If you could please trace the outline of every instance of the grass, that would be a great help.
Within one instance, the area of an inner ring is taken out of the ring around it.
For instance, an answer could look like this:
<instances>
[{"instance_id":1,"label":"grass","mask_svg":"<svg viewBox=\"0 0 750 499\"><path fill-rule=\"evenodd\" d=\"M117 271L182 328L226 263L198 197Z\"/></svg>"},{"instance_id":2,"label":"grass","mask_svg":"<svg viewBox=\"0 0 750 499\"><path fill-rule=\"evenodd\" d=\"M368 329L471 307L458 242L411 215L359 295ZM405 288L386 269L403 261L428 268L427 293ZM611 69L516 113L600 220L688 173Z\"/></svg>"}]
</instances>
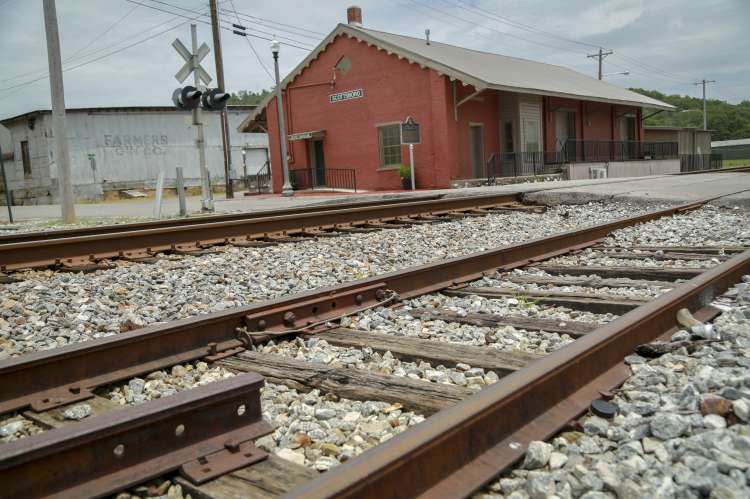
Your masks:
<instances>
[{"instance_id":1,"label":"grass","mask_svg":"<svg viewBox=\"0 0 750 499\"><path fill-rule=\"evenodd\" d=\"M727 168L743 166L750 166L750 159L729 159L727 160L723 160L723 168Z\"/></svg>"}]
</instances>

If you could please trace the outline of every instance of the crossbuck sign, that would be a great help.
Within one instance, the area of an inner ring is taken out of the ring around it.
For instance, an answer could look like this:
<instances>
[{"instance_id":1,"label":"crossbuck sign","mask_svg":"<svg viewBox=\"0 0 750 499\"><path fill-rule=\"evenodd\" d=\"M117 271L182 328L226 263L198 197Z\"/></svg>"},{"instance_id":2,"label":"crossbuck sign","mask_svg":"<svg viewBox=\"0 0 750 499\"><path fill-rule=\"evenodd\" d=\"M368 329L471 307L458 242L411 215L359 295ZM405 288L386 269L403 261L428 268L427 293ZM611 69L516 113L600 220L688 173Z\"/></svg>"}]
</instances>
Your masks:
<instances>
[{"instance_id":1,"label":"crossbuck sign","mask_svg":"<svg viewBox=\"0 0 750 499\"><path fill-rule=\"evenodd\" d=\"M204 85L208 85L212 79L208 72L199 64L211 50L205 42L198 48L195 54L192 54L179 39L175 39L172 45L181 57L186 61L180 70L176 73L175 77L180 84L185 81L194 70L197 75Z\"/></svg>"}]
</instances>

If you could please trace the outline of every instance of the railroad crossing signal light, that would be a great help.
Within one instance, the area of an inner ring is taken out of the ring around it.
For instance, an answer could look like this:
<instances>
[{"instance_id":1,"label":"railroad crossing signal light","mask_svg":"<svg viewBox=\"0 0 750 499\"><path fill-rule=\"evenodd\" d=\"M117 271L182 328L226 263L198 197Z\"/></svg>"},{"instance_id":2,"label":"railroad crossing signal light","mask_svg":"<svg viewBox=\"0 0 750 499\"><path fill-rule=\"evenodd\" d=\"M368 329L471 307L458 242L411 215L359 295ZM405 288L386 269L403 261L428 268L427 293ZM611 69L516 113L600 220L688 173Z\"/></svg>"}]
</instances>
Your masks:
<instances>
[{"instance_id":1,"label":"railroad crossing signal light","mask_svg":"<svg viewBox=\"0 0 750 499\"><path fill-rule=\"evenodd\" d=\"M174 104L178 109L187 110L194 110L200 105L202 93L201 91L192 86L186 86L182 88L178 88L173 92L172 99Z\"/></svg>"},{"instance_id":2,"label":"railroad crossing signal light","mask_svg":"<svg viewBox=\"0 0 750 499\"><path fill-rule=\"evenodd\" d=\"M224 109L230 96L230 94L216 88L206 90L202 97L202 104L204 109L211 111L220 111Z\"/></svg>"}]
</instances>

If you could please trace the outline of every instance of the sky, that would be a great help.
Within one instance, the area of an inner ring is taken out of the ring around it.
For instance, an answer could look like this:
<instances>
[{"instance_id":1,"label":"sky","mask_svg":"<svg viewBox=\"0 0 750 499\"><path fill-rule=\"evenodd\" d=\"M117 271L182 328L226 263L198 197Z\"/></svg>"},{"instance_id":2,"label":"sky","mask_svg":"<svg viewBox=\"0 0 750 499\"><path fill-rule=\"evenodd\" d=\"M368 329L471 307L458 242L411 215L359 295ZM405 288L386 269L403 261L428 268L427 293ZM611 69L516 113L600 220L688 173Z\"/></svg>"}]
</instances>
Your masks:
<instances>
[{"instance_id":1,"label":"sky","mask_svg":"<svg viewBox=\"0 0 750 499\"><path fill-rule=\"evenodd\" d=\"M707 86L708 96L736 103L750 98L750 0L358 0L365 27L419 37L429 28L433 40L496 53L562 65L596 77L597 60L585 57L602 47L615 52L604 60L605 79L620 86L654 89L669 94L700 95L700 88L693 83L703 78L717 81ZM172 91L180 85L174 76L184 62L170 44L178 37L189 47L191 21L198 24L198 40L212 46L207 0L57 0L57 6L67 107L171 105ZM241 24L256 37L240 37L227 30L221 31L227 90L258 90L272 87L273 62L268 39L276 36L281 42L280 65L282 76L292 70L339 22L346 22L346 9L355 0L218 0L224 25ZM46 74L47 59L42 0L0 0L0 119L51 106L49 84ZM203 61L203 66L215 78L213 51ZM610 74L629 70L629 75Z\"/></svg>"}]
</instances>

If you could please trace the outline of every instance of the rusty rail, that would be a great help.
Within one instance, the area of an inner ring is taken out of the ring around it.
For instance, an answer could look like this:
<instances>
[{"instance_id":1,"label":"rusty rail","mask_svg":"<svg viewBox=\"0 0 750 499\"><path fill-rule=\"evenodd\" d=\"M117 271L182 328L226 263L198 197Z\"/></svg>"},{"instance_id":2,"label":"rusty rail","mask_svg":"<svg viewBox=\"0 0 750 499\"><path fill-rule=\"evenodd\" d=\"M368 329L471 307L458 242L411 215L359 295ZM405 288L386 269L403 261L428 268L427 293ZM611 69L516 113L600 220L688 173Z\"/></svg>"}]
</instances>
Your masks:
<instances>
[{"instance_id":1,"label":"rusty rail","mask_svg":"<svg viewBox=\"0 0 750 499\"><path fill-rule=\"evenodd\" d=\"M461 257L434 262L366 279L298 294L292 296L141 329L130 332L36 353L0 362L0 377L3 381L3 388L0 392L0 413L30 406L36 410L43 410L90 397L92 388L176 364L204 357L215 359L236 353L249 345L252 339L237 333L237 327L246 326L251 331L279 331L305 327L381 303L392 291L403 297L415 296L479 278L483 272L498 269L511 269L597 243L611 231L666 216L698 208L702 201L636 216Z\"/></svg>"},{"instance_id":2,"label":"rusty rail","mask_svg":"<svg viewBox=\"0 0 750 499\"><path fill-rule=\"evenodd\" d=\"M45 240L116 233L123 233L146 229L159 229L185 226L203 223L209 223L250 220L265 217L301 214L317 211L373 207L419 201L438 200L444 196L436 194L431 195L400 197L390 199L365 201L319 204L313 204L307 206L263 211L210 215L203 215L181 218L89 227L40 232L31 232L16 234L0 235L0 244L4 244L28 242L36 242Z\"/></svg>"},{"instance_id":3,"label":"rusty rail","mask_svg":"<svg viewBox=\"0 0 750 499\"><path fill-rule=\"evenodd\" d=\"M243 374L168 397L111 412L0 446L0 475L6 478L0 488L0 497L101 497L177 469L187 478L199 483L266 458L266 453L252 445L252 440L270 432L272 428L262 418L260 396L263 378L256 374Z\"/></svg>"},{"instance_id":4,"label":"rusty rail","mask_svg":"<svg viewBox=\"0 0 750 499\"><path fill-rule=\"evenodd\" d=\"M427 421L331 471L294 491L288 497L323 498L341 497L374 498L440 497L451 498L469 496L522 456L531 440L545 439L555 434L569 421L587 409L591 401L624 381L630 373L623 360L637 345L653 341L678 326L675 313L681 308L698 309L703 320L709 319L719 311L708 306L711 300L750 272L750 251L746 251L600 328L571 344L537 361L525 369L510 375L466 400L437 414Z\"/></svg>"},{"instance_id":5,"label":"rusty rail","mask_svg":"<svg viewBox=\"0 0 750 499\"><path fill-rule=\"evenodd\" d=\"M248 219L203 222L198 220L186 225L151 228L139 228L135 230L0 244L0 270L13 270L26 267L36 267L62 264L69 260L81 260L93 262L99 259L125 256L126 251L148 254L175 249L180 245L197 246L220 243L241 242L280 233L293 234L320 228L332 228L354 224L364 224L371 220L391 221L399 218L448 213L454 211L490 207L518 201L518 193L487 195L392 203L342 209L326 207L318 210L272 216L264 215Z\"/></svg>"}]
</instances>

